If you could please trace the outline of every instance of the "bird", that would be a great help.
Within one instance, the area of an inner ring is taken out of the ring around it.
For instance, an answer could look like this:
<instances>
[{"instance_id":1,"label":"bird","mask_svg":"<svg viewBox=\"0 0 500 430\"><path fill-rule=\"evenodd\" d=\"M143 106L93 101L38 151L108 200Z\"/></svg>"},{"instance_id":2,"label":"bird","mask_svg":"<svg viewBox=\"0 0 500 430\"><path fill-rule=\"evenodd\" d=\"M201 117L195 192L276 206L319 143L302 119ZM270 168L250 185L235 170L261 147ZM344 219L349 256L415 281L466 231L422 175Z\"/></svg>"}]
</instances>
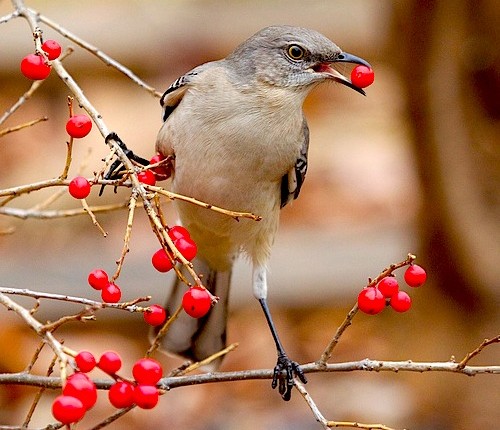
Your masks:
<instances>
[{"instance_id":1,"label":"bird","mask_svg":"<svg viewBox=\"0 0 500 430\"><path fill-rule=\"evenodd\" d=\"M211 293L219 298L206 317L197 320L182 312L162 340L161 350L195 361L200 361L224 348L226 344L226 326L232 267L236 257L242 253L252 265L252 293L260 303L276 347L277 359L271 386L277 389L285 401L290 399L295 377L306 383L306 378L298 363L289 358L277 332L269 307L267 274L272 245L277 232L281 209L298 197L303 185L308 165L309 130L303 111L304 100L312 89L323 82L337 82L365 95L364 91L355 85L334 67L339 63L371 65L361 58L343 51L333 42L315 30L285 25L265 27L243 42L225 58L197 66L174 81L160 99L163 121L156 140L156 152L172 160L172 191L227 209L257 214L262 220L240 219L238 223L230 217L183 201L175 201L180 222L188 231L199 248L192 265ZM187 287L177 278L165 306L170 313L179 307ZM221 358L211 362L211 371L219 367Z\"/></svg>"}]
</instances>

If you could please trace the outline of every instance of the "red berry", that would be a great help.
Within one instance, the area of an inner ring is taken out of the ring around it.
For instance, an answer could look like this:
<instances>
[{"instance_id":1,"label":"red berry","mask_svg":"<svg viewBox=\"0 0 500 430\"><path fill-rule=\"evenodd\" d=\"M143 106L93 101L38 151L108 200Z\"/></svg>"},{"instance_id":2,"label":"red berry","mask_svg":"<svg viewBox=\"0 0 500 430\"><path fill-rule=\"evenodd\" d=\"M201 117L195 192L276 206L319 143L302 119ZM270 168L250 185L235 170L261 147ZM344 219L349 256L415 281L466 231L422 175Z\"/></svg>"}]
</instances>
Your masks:
<instances>
[{"instance_id":1,"label":"red berry","mask_svg":"<svg viewBox=\"0 0 500 430\"><path fill-rule=\"evenodd\" d=\"M75 361L77 366L80 371L80 372L87 373L93 370L96 365L96 362L95 358L92 353L91 353L87 351L80 351L75 357Z\"/></svg>"},{"instance_id":2,"label":"red berry","mask_svg":"<svg viewBox=\"0 0 500 430\"><path fill-rule=\"evenodd\" d=\"M100 358L98 363L98 367L103 371L111 375L116 373L121 368L122 362L120 356L116 352L112 351L108 351L103 353Z\"/></svg>"},{"instance_id":3,"label":"red berry","mask_svg":"<svg viewBox=\"0 0 500 430\"><path fill-rule=\"evenodd\" d=\"M390 298L390 305L395 311L400 312L404 312L408 311L411 307L411 299L409 295L405 292L404 291L400 291L394 295Z\"/></svg>"},{"instance_id":4,"label":"red berry","mask_svg":"<svg viewBox=\"0 0 500 430\"><path fill-rule=\"evenodd\" d=\"M367 287L360 292L358 296L358 306L361 311L368 314L373 315L381 312L385 308L386 302L384 295L375 287Z\"/></svg>"},{"instance_id":5,"label":"red berry","mask_svg":"<svg viewBox=\"0 0 500 430\"><path fill-rule=\"evenodd\" d=\"M119 287L115 284L113 283L108 283L108 285L101 290L101 297L103 301L103 302L110 303L116 303L120 301L121 297L121 291Z\"/></svg>"},{"instance_id":6,"label":"red berry","mask_svg":"<svg viewBox=\"0 0 500 430\"><path fill-rule=\"evenodd\" d=\"M143 409L151 409L155 407L158 402L159 398L159 394L157 389L155 386L145 385L137 385L134 390L134 403L139 407Z\"/></svg>"},{"instance_id":7,"label":"red berry","mask_svg":"<svg viewBox=\"0 0 500 430\"><path fill-rule=\"evenodd\" d=\"M86 410L91 409L95 404L97 400L97 390L94 382L89 379L85 374L79 372L69 376L63 389L63 395L71 396L76 398L80 400Z\"/></svg>"},{"instance_id":8,"label":"red berry","mask_svg":"<svg viewBox=\"0 0 500 430\"><path fill-rule=\"evenodd\" d=\"M70 117L66 124L66 130L69 135L74 138L82 138L86 136L90 133L92 126L92 122L88 116L84 114L76 115Z\"/></svg>"},{"instance_id":9,"label":"red berry","mask_svg":"<svg viewBox=\"0 0 500 430\"><path fill-rule=\"evenodd\" d=\"M150 358L142 358L135 363L132 370L133 375L138 384L149 385L156 385L159 380L161 379L163 372L161 365L158 361Z\"/></svg>"},{"instance_id":10,"label":"red berry","mask_svg":"<svg viewBox=\"0 0 500 430\"><path fill-rule=\"evenodd\" d=\"M206 315L209 311L212 305L210 296L207 290L199 286L195 286L188 289L183 296L182 305L186 313L192 317L196 318L200 318Z\"/></svg>"},{"instance_id":11,"label":"red berry","mask_svg":"<svg viewBox=\"0 0 500 430\"><path fill-rule=\"evenodd\" d=\"M147 323L152 326L157 326L161 325L165 322L167 315L166 310L161 306L157 304L149 306L149 312L147 311L143 313L143 317L146 322Z\"/></svg>"},{"instance_id":12,"label":"red berry","mask_svg":"<svg viewBox=\"0 0 500 430\"><path fill-rule=\"evenodd\" d=\"M45 63L44 59L41 55L35 54L30 54L22 59L20 67L23 75L27 78L33 80L41 80L45 79L49 76L51 69L49 65Z\"/></svg>"},{"instance_id":13,"label":"red berry","mask_svg":"<svg viewBox=\"0 0 500 430\"><path fill-rule=\"evenodd\" d=\"M156 184L156 179L155 175L152 171L148 170L143 170L145 171L142 171L137 174L138 178L138 180L142 183L153 186Z\"/></svg>"},{"instance_id":14,"label":"red berry","mask_svg":"<svg viewBox=\"0 0 500 430\"><path fill-rule=\"evenodd\" d=\"M399 287L398 282L396 278L391 276L389 276L384 278L378 283L377 287L382 294L387 298L391 297L399 291Z\"/></svg>"},{"instance_id":15,"label":"red berry","mask_svg":"<svg viewBox=\"0 0 500 430\"><path fill-rule=\"evenodd\" d=\"M167 272L173 268L173 264L170 257L167 255L166 251L162 248L161 248L153 254L152 259L152 264L157 271L162 272L162 273Z\"/></svg>"},{"instance_id":16,"label":"red berry","mask_svg":"<svg viewBox=\"0 0 500 430\"><path fill-rule=\"evenodd\" d=\"M69 184L69 188L68 189L71 196L77 199L83 199L87 197L90 193L91 189L91 185L87 179L81 176L76 176L78 177L73 178Z\"/></svg>"},{"instance_id":17,"label":"red berry","mask_svg":"<svg viewBox=\"0 0 500 430\"><path fill-rule=\"evenodd\" d=\"M158 166L151 169L154 174L155 174L156 180L161 181L169 178L171 174L171 169L168 165L164 164L159 166ZM164 155L158 154L157 154L150 159L150 164L156 164L165 159Z\"/></svg>"},{"instance_id":18,"label":"red berry","mask_svg":"<svg viewBox=\"0 0 500 430\"><path fill-rule=\"evenodd\" d=\"M181 238L190 238L190 234L188 230L184 227L180 225L176 225L172 227L168 230L168 234L170 238L174 241Z\"/></svg>"},{"instance_id":19,"label":"red berry","mask_svg":"<svg viewBox=\"0 0 500 430\"><path fill-rule=\"evenodd\" d=\"M134 386L128 382L122 381L118 381L110 387L108 394L109 401L114 407L119 408L125 408L131 406L134 402Z\"/></svg>"},{"instance_id":20,"label":"red berry","mask_svg":"<svg viewBox=\"0 0 500 430\"><path fill-rule=\"evenodd\" d=\"M370 85L374 82L374 71L370 68L366 66L362 65L357 65L351 72L351 82L356 86L360 88L364 88Z\"/></svg>"},{"instance_id":21,"label":"red berry","mask_svg":"<svg viewBox=\"0 0 500 430\"><path fill-rule=\"evenodd\" d=\"M54 40L46 40L42 45L42 49L46 54L49 60L53 60L58 58L60 56L62 49L58 42Z\"/></svg>"},{"instance_id":22,"label":"red berry","mask_svg":"<svg viewBox=\"0 0 500 430\"><path fill-rule=\"evenodd\" d=\"M94 269L88 276L88 282L91 287L97 290L101 290L106 287L109 283L108 275L107 274L104 270L100 269Z\"/></svg>"},{"instance_id":23,"label":"red berry","mask_svg":"<svg viewBox=\"0 0 500 430\"><path fill-rule=\"evenodd\" d=\"M404 276L405 282L411 287L419 287L423 285L426 281L427 275L425 271L422 267L415 264L411 264L406 270Z\"/></svg>"},{"instance_id":24,"label":"red berry","mask_svg":"<svg viewBox=\"0 0 500 430\"><path fill-rule=\"evenodd\" d=\"M59 395L54 401L52 405L52 413L55 419L59 421L64 424L69 424L74 423L81 420L84 416L86 410L81 401L75 397L64 395Z\"/></svg>"},{"instance_id":25,"label":"red berry","mask_svg":"<svg viewBox=\"0 0 500 430\"><path fill-rule=\"evenodd\" d=\"M174 244L178 251L183 255L185 259L189 261L193 260L197 253L197 246L191 238L187 237L182 237L175 240Z\"/></svg>"}]
</instances>

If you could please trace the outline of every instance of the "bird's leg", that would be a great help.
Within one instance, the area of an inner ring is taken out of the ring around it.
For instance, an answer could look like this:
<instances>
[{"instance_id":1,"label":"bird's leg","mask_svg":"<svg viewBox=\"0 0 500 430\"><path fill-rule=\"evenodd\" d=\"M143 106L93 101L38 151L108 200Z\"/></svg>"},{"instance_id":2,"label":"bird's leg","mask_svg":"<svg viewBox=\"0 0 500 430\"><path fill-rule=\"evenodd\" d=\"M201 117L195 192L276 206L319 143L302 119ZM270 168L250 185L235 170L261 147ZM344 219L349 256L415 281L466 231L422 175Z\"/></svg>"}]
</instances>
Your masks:
<instances>
[{"instance_id":1,"label":"bird's leg","mask_svg":"<svg viewBox=\"0 0 500 430\"><path fill-rule=\"evenodd\" d=\"M135 154L132 150L128 149L128 148L118 135L114 132L110 132L105 139L106 144L108 144L110 140L114 140L120 147L128 158L132 160L141 165L146 166L149 164L149 161ZM108 170L104 176L104 179L111 180L120 178L122 174L123 165L121 161L118 159L113 162ZM100 190L99 195L102 195L105 185L102 185ZM115 191L116 193L116 186Z\"/></svg>"},{"instance_id":2,"label":"bird's leg","mask_svg":"<svg viewBox=\"0 0 500 430\"><path fill-rule=\"evenodd\" d=\"M304 383L308 382L298 363L290 359L286 353L279 337L270 312L267 301L267 282L266 269L263 267L254 267L253 274L253 284L254 294L259 301L263 310L277 349L277 363L274 369L272 383L272 389L278 387L279 392L284 400L287 401L291 399L291 393L294 383L294 376L296 376Z\"/></svg>"}]
</instances>

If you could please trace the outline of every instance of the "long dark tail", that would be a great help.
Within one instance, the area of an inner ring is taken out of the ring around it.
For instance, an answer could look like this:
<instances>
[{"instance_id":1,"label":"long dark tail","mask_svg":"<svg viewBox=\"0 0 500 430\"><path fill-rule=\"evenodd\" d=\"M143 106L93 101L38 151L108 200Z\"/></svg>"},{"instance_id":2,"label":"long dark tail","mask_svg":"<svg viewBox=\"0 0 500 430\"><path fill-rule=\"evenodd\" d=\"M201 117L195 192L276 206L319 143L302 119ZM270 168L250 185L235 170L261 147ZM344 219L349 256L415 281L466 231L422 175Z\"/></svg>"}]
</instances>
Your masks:
<instances>
[{"instance_id":1,"label":"long dark tail","mask_svg":"<svg viewBox=\"0 0 500 430\"><path fill-rule=\"evenodd\" d=\"M213 306L206 316L198 319L191 317L182 311L177 319L172 325L163 339L161 347L165 352L187 358L195 362L202 360L224 348L226 344L226 328L231 271L225 272L218 272L210 268L207 263L197 257L193 262L195 272L203 275L202 280L206 288L219 298L219 302ZM188 287L177 278L166 305L167 310L170 316L180 306L183 295ZM216 370L220 365L222 358L212 361L208 370Z\"/></svg>"}]
</instances>

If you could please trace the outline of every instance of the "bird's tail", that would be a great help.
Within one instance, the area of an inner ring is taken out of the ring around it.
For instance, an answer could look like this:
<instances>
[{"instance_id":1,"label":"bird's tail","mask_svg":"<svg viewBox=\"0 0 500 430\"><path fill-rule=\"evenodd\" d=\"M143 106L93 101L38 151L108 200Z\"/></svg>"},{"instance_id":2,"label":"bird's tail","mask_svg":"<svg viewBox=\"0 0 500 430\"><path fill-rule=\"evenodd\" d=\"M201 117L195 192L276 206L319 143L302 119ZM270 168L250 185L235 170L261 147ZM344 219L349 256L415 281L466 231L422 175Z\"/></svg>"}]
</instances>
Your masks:
<instances>
[{"instance_id":1,"label":"bird's tail","mask_svg":"<svg viewBox=\"0 0 500 430\"><path fill-rule=\"evenodd\" d=\"M202 360L224 348L226 344L226 328L229 290L231 275L231 271L219 272L211 269L207 263L198 257L193 261L194 269L197 273L202 275L202 282L209 291L220 299L210 310L206 316L198 319L192 317L181 311L180 315L172 324L161 343L161 349L168 353L184 357L195 362ZM172 315L180 305L187 286L182 282L177 277L166 306L168 314ZM220 365L222 358L212 361L207 370L216 370Z\"/></svg>"}]
</instances>

